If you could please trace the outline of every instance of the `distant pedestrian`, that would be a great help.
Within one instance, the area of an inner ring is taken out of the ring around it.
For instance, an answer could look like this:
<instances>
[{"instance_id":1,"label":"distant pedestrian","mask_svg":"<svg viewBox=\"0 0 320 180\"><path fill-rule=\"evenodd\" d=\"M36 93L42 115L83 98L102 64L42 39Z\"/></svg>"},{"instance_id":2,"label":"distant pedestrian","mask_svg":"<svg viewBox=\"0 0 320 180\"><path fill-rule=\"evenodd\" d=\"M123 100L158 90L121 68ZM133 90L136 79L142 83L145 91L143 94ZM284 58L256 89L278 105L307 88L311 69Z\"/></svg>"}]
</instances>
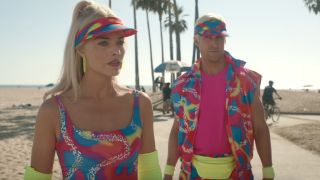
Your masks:
<instances>
[{"instance_id":1,"label":"distant pedestrian","mask_svg":"<svg viewBox=\"0 0 320 180\"><path fill-rule=\"evenodd\" d=\"M162 90L163 100L163 114L168 113L170 113L171 107L171 98L170 100L171 92L170 83L165 83L165 84Z\"/></svg>"},{"instance_id":2,"label":"distant pedestrian","mask_svg":"<svg viewBox=\"0 0 320 180\"><path fill-rule=\"evenodd\" d=\"M142 92L146 92L145 88L142 86L141 85L141 90Z\"/></svg>"}]
</instances>

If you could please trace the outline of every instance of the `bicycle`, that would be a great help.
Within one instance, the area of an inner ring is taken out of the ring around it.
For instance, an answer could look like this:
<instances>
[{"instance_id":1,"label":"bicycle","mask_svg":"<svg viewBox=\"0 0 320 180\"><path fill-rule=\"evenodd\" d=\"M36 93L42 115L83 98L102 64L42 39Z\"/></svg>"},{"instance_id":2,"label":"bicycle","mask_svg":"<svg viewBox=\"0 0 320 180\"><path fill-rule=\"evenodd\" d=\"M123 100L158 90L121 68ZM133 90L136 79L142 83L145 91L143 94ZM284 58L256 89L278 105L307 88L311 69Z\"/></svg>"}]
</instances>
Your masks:
<instances>
[{"instance_id":1,"label":"bicycle","mask_svg":"<svg viewBox=\"0 0 320 180\"><path fill-rule=\"evenodd\" d=\"M271 118L273 122L278 122L280 118L281 112L279 107L275 104L276 105L264 104L264 111L266 120L269 120L267 119ZM275 98L275 100L277 99L281 99L280 100L283 98Z\"/></svg>"}]
</instances>

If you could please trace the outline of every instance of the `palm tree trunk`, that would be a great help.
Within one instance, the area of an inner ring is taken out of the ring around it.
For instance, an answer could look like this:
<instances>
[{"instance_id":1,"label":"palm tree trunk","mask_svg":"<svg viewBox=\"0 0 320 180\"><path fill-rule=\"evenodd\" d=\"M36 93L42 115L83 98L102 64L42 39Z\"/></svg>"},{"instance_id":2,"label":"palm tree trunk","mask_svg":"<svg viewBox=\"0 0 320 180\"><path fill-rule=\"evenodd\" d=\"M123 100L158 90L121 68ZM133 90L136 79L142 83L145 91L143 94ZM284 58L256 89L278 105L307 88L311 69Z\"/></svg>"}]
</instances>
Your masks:
<instances>
[{"instance_id":1,"label":"palm tree trunk","mask_svg":"<svg viewBox=\"0 0 320 180\"><path fill-rule=\"evenodd\" d=\"M195 62L195 60L196 50L197 48L194 42L193 45L193 49L192 60L192 64L196 63Z\"/></svg>"},{"instance_id":2,"label":"palm tree trunk","mask_svg":"<svg viewBox=\"0 0 320 180\"><path fill-rule=\"evenodd\" d=\"M181 44L180 37L180 33L178 32L176 32L176 44L177 48L176 46L177 50L177 55L176 53L177 57L176 55L178 61L181 61L181 46L180 42Z\"/></svg>"},{"instance_id":3,"label":"palm tree trunk","mask_svg":"<svg viewBox=\"0 0 320 180\"><path fill-rule=\"evenodd\" d=\"M138 51L138 47L137 34L135 34L135 89L140 90L139 73L139 68ZM136 11L136 7L135 2L131 3L133 4L134 22L134 28L137 29Z\"/></svg>"},{"instance_id":4,"label":"palm tree trunk","mask_svg":"<svg viewBox=\"0 0 320 180\"><path fill-rule=\"evenodd\" d=\"M171 5L168 6L169 10L169 35L170 51L170 60L173 60L173 48L172 33L172 24L171 9ZM171 84L173 84L174 78L175 78L173 73L171 73ZM170 1L172 0L169 0L169 4L171 3Z\"/></svg>"},{"instance_id":5,"label":"palm tree trunk","mask_svg":"<svg viewBox=\"0 0 320 180\"><path fill-rule=\"evenodd\" d=\"M198 0L196 0L196 19L200 18L199 17L199 13ZM200 57L200 52L199 47L196 47L197 57L198 60Z\"/></svg>"},{"instance_id":6,"label":"palm tree trunk","mask_svg":"<svg viewBox=\"0 0 320 180\"><path fill-rule=\"evenodd\" d=\"M177 59L175 60L181 61L181 53L180 38L180 31L179 33L176 29L175 33L176 39L176 57ZM178 16L177 9L177 5L176 0L172 0L174 1L174 10L175 18L175 22L177 25L179 21ZM179 73L178 72L177 77L180 76L181 73Z\"/></svg>"},{"instance_id":7,"label":"palm tree trunk","mask_svg":"<svg viewBox=\"0 0 320 180\"><path fill-rule=\"evenodd\" d=\"M170 50L170 60L173 60L173 48L172 33L172 22L171 9L171 5L168 6L169 10L169 36Z\"/></svg>"},{"instance_id":8,"label":"palm tree trunk","mask_svg":"<svg viewBox=\"0 0 320 180\"><path fill-rule=\"evenodd\" d=\"M146 10L147 23L148 31L149 41L150 53L151 69L152 83L152 87L154 93L157 90L155 89L154 76L153 61L152 47L151 34L150 30L149 17L148 10Z\"/></svg>"},{"instance_id":9,"label":"palm tree trunk","mask_svg":"<svg viewBox=\"0 0 320 180\"><path fill-rule=\"evenodd\" d=\"M176 29L175 33L176 37L176 57L178 61L181 61L181 56L180 41L180 34ZM174 1L174 10L175 18L175 22L177 25L179 21L178 16L177 9L177 5L176 0L172 0Z\"/></svg>"},{"instance_id":10,"label":"palm tree trunk","mask_svg":"<svg viewBox=\"0 0 320 180\"><path fill-rule=\"evenodd\" d=\"M162 60L161 58L162 62L161 60L162 64L164 61L164 54L163 39L162 24L162 15L159 14L159 20L160 28L161 42L161 48ZM162 76L164 79L164 83L165 81L165 74L163 71Z\"/></svg>"},{"instance_id":11,"label":"palm tree trunk","mask_svg":"<svg viewBox=\"0 0 320 180\"><path fill-rule=\"evenodd\" d=\"M109 0L109 7L111 10L112 6L112 0Z\"/></svg>"},{"instance_id":12,"label":"palm tree trunk","mask_svg":"<svg viewBox=\"0 0 320 180\"><path fill-rule=\"evenodd\" d=\"M181 61L181 53L180 38L180 33L176 31L175 33L176 35L176 46L177 50L176 48L177 54L176 53L177 56L177 60L180 61ZM179 71L177 74L177 76L178 78L181 74Z\"/></svg>"},{"instance_id":13,"label":"palm tree trunk","mask_svg":"<svg viewBox=\"0 0 320 180\"><path fill-rule=\"evenodd\" d=\"M199 49L194 43L193 45L193 53L192 60L192 64L194 64L195 60L195 54L197 54L197 59L201 58L200 57L200 54ZM198 0L195 0L195 23L199 16L199 13Z\"/></svg>"}]
</instances>

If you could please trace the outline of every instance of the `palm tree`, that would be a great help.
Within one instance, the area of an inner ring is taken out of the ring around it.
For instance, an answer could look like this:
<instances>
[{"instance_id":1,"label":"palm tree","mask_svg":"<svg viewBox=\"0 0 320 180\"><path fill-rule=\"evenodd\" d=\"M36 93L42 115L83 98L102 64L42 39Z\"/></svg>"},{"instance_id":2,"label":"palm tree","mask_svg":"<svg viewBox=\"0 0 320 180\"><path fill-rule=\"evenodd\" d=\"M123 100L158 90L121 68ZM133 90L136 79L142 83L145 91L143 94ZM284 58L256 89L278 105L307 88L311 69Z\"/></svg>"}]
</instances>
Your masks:
<instances>
[{"instance_id":1,"label":"palm tree","mask_svg":"<svg viewBox=\"0 0 320 180\"><path fill-rule=\"evenodd\" d=\"M195 61L195 56L197 53L197 59L201 58L200 57L200 53L199 49L195 44L194 42L193 44L193 50L192 61L192 65ZM198 0L195 0L195 23L199 16L199 13Z\"/></svg>"},{"instance_id":2,"label":"palm tree","mask_svg":"<svg viewBox=\"0 0 320 180\"><path fill-rule=\"evenodd\" d=\"M153 0L153 6L151 7L150 8L151 11L158 13L160 29L161 45L161 54L162 56L161 61L163 64L164 60L164 56L163 39L162 20L163 14L165 14L166 13L168 8L170 5L170 0ZM164 71L162 74L163 79L165 76Z\"/></svg>"},{"instance_id":3,"label":"palm tree","mask_svg":"<svg viewBox=\"0 0 320 180\"><path fill-rule=\"evenodd\" d=\"M304 0L305 3L309 10L309 11L313 11L315 14L320 13L320 0Z\"/></svg>"},{"instance_id":4,"label":"palm tree","mask_svg":"<svg viewBox=\"0 0 320 180\"><path fill-rule=\"evenodd\" d=\"M170 25L170 20L168 17L165 21L165 27L171 27L171 33L175 32L176 40L176 50L177 60L181 61L181 53L180 38L180 34L185 31L187 30L187 22L183 18L188 15L181 14L183 13L183 8L181 7L176 7L174 11L176 12L171 16L173 16L175 21ZM178 73L178 77L180 74L181 73Z\"/></svg>"},{"instance_id":5,"label":"palm tree","mask_svg":"<svg viewBox=\"0 0 320 180\"><path fill-rule=\"evenodd\" d=\"M185 19L184 21L183 17L188 16L182 14L183 12L183 8L178 6L176 2L176 0L174 0L174 15L175 21L172 27L175 33L176 39L176 52L177 60L180 61L181 61L181 53L180 34L185 31L187 30L187 24ZM178 73L177 76L180 76L180 73Z\"/></svg>"},{"instance_id":6,"label":"palm tree","mask_svg":"<svg viewBox=\"0 0 320 180\"><path fill-rule=\"evenodd\" d=\"M152 44L151 34L150 30L149 15L149 10L153 8L151 7L155 4L151 1L153 0L134 0L136 4L137 9L141 9L145 10L146 14L147 22L148 31L149 41L150 57L151 67L152 87L154 93L156 90L156 89L154 81L154 74L153 61Z\"/></svg>"},{"instance_id":7,"label":"palm tree","mask_svg":"<svg viewBox=\"0 0 320 180\"><path fill-rule=\"evenodd\" d=\"M165 27L168 27L169 29L169 39L170 55L170 60L173 60L173 42L172 38L173 40L172 35L173 31L172 26L172 13L171 13L173 5L172 6L171 0L167 0L169 1L168 12L169 15L167 20L165 22Z\"/></svg>"},{"instance_id":8,"label":"palm tree","mask_svg":"<svg viewBox=\"0 0 320 180\"><path fill-rule=\"evenodd\" d=\"M171 0L169 0L170 4L168 7L169 13L168 19L169 35L169 41L170 55L170 59L173 60L173 40L172 35L173 31L172 26L172 13L171 13L173 5L171 4ZM171 75L171 84L172 84L175 78L173 72ZM166 28L166 25L165 26Z\"/></svg>"},{"instance_id":9,"label":"palm tree","mask_svg":"<svg viewBox=\"0 0 320 180\"><path fill-rule=\"evenodd\" d=\"M175 21L171 24L172 32L175 32L176 40L176 59L179 61L181 61L181 51L180 38L180 34L185 31L187 30L187 22L183 18L188 15L183 14L183 8L181 7L175 7L174 5L175 8L173 16ZM166 27L169 26L168 21L165 25Z\"/></svg>"},{"instance_id":10,"label":"palm tree","mask_svg":"<svg viewBox=\"0 0 320 180\"><path fill-rule=\"evenodd\" d=\"M139 73L139 68L138 51L138 47L137 34L135 34L135 89L140 90ZM136 21L137 23L136 16L136 5L134 1L135 0L132 0L132 3L131 3L133 7L134 19L134 28L137 29L137 25Z\"/></svg>"},{"instance_id":11,"label":"palm tree","mask_svg":"<svg viewBox=\"0 0 320 180\"><path fill-rule=\"evenodd\" d=\"M173 29L175 33L176 39L176 57L178 61L181 61L181 55L180 38L180 34L178 29L176 28L178 28L179 16L178 7L176 1L177 0L173 0L174 4L173 6L174 12L174 17L175 21L173 25ZM182 11L182 6L181 9ZM177 27L174 27L175 26Z\"/></svg>"},{"instance_id":12,"label":"palm tree","mask_svg":"<svg viewBox=\"0 0 320 180\"><path fill-rule=\"evenodd\" d=\"M109 8L112 8L112 0L109 0Z\"/></svg>"}]
</instances>

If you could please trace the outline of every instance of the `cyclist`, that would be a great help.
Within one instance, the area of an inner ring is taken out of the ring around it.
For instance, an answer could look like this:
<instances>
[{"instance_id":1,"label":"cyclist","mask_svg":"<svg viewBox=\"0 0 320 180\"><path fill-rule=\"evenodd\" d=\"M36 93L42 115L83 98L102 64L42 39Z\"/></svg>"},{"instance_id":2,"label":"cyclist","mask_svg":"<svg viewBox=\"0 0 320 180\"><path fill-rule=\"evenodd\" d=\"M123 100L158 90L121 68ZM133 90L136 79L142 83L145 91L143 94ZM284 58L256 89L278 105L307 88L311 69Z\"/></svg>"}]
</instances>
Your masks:
<instances>
[{"instance_id":1,"label":"cyclist","mask_svg":"<svg viewBox=\"0 0 320 180\"><path fill-rule=\"evenodd\" d=\"M265 87L262 98L264 107L266 107L266 105L269 105L274 106L275 104L274 98L273 97L273 93L275 93L281 101L282 98L277 92L275 88L273 86L274 82L270 80L269 83L269 85Z\"/></svg>"}]
</instances>

